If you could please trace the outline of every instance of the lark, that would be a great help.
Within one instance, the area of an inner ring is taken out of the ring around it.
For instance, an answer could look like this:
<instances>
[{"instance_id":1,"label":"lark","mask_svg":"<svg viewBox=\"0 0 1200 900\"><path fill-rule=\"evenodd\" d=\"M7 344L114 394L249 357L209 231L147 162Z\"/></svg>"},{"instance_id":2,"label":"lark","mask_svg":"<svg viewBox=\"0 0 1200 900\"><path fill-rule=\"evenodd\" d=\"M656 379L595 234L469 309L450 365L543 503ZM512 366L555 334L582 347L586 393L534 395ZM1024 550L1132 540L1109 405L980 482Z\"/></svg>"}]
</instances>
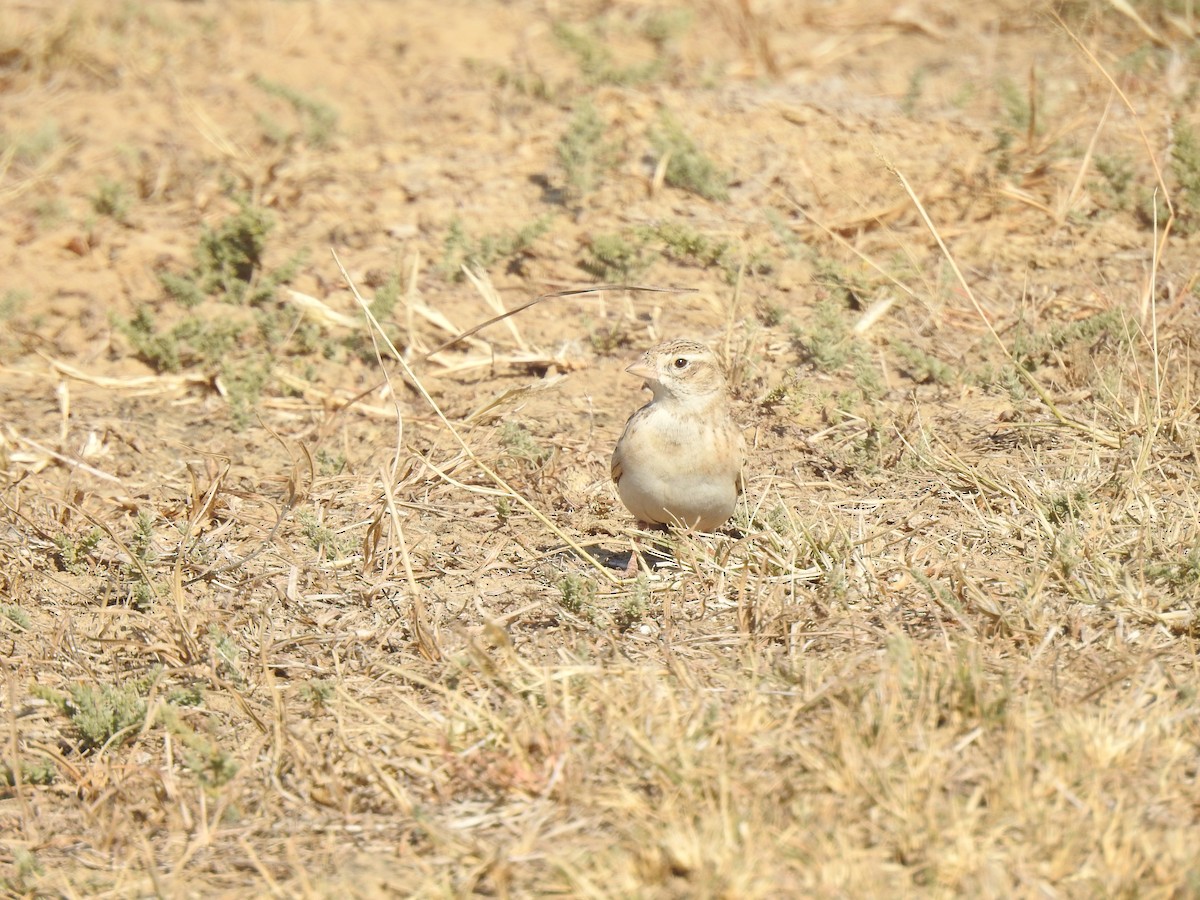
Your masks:
<instances>
[{"instance_id":1,"label":"lark","mask_svg":"<svg viewBox=\"0 0 1200 900\"><path fill-rule=\"evenodd\" d=\"M646 387L652 391L652 399L630 417L613 453L611 473L621 500L642 526L672 526L703 531L715 531L731 517L743 488L744 438L730 415L725 379L715 355L707 346L692 340L670 340L651 349L625 371L644 379ZM635 557L630 560L630 572L636 565Z\"/></svg>"}]
</instances>

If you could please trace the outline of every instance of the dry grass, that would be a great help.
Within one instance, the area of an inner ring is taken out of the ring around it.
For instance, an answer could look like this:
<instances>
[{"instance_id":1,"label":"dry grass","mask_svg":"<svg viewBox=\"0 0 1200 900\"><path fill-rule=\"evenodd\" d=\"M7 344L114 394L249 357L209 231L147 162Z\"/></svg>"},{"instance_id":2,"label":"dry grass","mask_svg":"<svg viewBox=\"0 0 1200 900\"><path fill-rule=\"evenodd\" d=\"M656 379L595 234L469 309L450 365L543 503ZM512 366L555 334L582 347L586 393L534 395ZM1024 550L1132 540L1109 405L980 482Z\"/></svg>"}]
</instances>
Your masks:
<instances>
[{"instance_id":1,"label":"dry grass","mask_svg":"<svg viewBox=\"0 0 1200 900\"><path fill-rule=\"evenodd\" d=\"M0 354L0 891L5 896L881 896L1187 896L1200 892L1197 602L1200 598L1196 316L1200 161L1187 130L1199 79L1190 11L1083 4L1054 26L1047 7L895 14L885 3L814 13L790 4L715 3L698 25L636 2L555 7L566 32L538 4L463 5L464 35L440 28L446 5L247 3L230 12L136 3L118 14L87 0L65 11L34 1L0 13L0 197L4 197ZM635 349L678 332L704 336L723 354L753 449L746 505L728 534L674 538L674 565L629 581L602 565L628 549L631 526L606 480L611 443L640 396L621 370ZM574 294L596 234L638 251L647 283L699 292ZM650 136L667 120L728 184L727 202L672 183ZM603 159L555 147L582 101L606 132ZM197 236L224 236L227 270L246 275L230 289L203 282ZM99 174L130 202L117 218L92 203ZM215 66L177 52L200 39Z\"/></svg>"}]
</instances>

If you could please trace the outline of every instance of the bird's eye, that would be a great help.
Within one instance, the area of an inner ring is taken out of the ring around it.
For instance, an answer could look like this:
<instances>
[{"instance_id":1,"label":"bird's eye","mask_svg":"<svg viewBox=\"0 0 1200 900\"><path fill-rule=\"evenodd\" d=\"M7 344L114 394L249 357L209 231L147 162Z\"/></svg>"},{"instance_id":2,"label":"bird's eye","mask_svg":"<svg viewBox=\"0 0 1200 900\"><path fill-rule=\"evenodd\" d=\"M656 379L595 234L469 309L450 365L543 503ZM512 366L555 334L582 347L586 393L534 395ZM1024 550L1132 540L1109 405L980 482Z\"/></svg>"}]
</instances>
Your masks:
<instances>
[{"instance_id":1,"label":"bird's eye","mask_svg":"<svg viewBox=\"0 0 1200 900\"><path fill-rule=\"evenodd\" d=\"M676 369L682 369L686 368L688 364L688 359L681 357L675 359L673 363Z\"/></svg>"}]
</instances>

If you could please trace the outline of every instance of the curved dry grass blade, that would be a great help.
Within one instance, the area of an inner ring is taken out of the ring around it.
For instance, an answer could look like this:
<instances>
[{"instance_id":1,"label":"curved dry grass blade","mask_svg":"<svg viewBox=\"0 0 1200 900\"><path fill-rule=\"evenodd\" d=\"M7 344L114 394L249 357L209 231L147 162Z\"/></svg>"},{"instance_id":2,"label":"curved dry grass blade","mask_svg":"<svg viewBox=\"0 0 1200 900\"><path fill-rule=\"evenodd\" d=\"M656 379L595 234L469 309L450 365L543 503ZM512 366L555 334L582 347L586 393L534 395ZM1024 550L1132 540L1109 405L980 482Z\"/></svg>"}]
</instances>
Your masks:
<instances>
[{"instance_id":1,"label":"curved dry grass blade","mask_svg":"<svg viewBox=\"0 0 1200 900\"><path fill-rule=\"evenodd\" d=\"M1018 363L993 326L931 218L905 177L892 163L884 159L884 165L900 182L954 273L956 279L984 324L989 334L1019 376L1037 395L1041 401L1060 424L1085 434L1100 443L1111 448L1119 448L1122 441L1115 435L1070 418L1060 411L1048 392L1033 375Z\"/></svg>"},{"instance_id":2,"label":"curved dry grass blade","mask_svg":"<svg viewBox=\"0 0 1200 900\"><path fill-rule=\"evenodd\" d=\"M669 288L635 285L605 284L585 288L561 290L542 294L509 310L480 323L430 351L425 356L426 361L432 356L474 335L485 328L519 313L543 301L554 298L617 290L671 293L695 293L698 289L690 288Z\"/></svg>"}]
</instances>

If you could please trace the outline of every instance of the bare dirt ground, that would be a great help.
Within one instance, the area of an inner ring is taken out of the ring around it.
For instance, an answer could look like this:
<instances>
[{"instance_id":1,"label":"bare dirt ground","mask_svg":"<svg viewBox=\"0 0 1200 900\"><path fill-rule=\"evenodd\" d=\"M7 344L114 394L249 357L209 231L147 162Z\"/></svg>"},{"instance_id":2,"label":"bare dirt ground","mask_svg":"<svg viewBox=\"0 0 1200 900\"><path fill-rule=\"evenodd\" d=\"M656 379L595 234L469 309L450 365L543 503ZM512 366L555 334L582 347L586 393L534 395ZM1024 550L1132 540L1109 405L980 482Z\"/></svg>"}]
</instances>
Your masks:
<instances>
[{"instance_id":1,"label":"bare dirt ground","mask_svg":"<svg viewBox=\"0 0 1200 900\"><path fill-rule=\"evenodd\" d=\"M1197 22L1189 5L710 2L128 2L18 0L0 6L0 828L0 890L6 896L784 896L788 895L1187 896L1200 892L1196 611L1200 573L1195 347L1200 211ZM620 563L634 531L607 478L610 449L644 392L623 370L646 346L675 335L704 339L720 352L751 448L745 505L726 534L677 536L674 565L630 580L592 560ZM430 356L457 333L543 293L601 283L692 289L673 293L618 290L549 299ZM332 250L381 323L369 327Z\"/></svg>"}]
</instances>

